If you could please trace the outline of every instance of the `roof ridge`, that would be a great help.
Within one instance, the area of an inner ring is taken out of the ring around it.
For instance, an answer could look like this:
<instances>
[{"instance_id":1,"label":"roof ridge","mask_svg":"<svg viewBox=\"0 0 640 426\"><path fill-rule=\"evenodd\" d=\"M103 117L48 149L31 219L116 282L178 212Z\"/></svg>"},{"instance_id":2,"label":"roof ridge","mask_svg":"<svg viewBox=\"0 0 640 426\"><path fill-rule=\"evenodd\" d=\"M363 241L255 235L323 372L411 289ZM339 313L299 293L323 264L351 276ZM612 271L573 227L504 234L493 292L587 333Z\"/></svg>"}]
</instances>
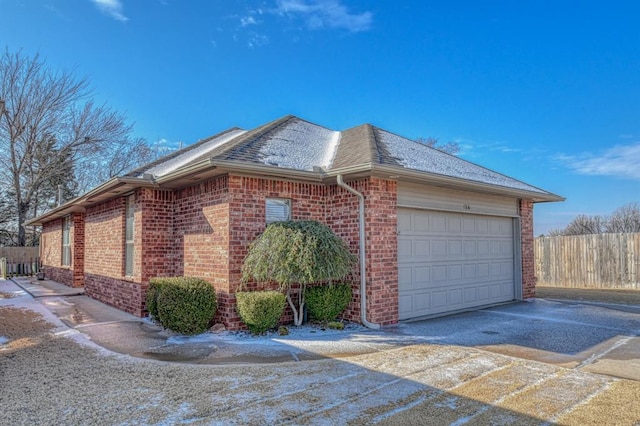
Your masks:
<instances>
[{"instance_id":1,"label":"roof ridge","mask_svg":"<svg viewBox=\"0 0 640 426\"><path fill-rule=\"evenodd\" d=\"M239 127L235 126L233 127L213 135L201 139L180 149L158 158L152 161L126 173L122 177L130 177L135 176L147 170L165 162L171 160L204 144L233 131L245 130Z\"/></svg>"},{"instance_id":2,"label":"roof ridge","mask_svg":"<svg viewBox=\"0 0 640 426\"><path fill-rule=\"evenodd\" d=\"M393 156L384 143L380 141L379 134L380 131L387 131L385 130L373 125L369 125L373 136L373 140L375 144L376 150L377 159L376 159L379 164L399 164L399 159ZM396 135L397 136L403 138L402 136Z\"/></svg>"},{"instance_id":3,"label":"roof ridge","mask_svg":"<svg viewBox=\"0 0 640 426\"><path fill-rule=\"evenodd\" d=\"M241 135L229 143L213 150L210 156L213 157L225 157L238 147L244 144L245 146L253 144L254 141L280 127L292 119L300 119L292 114L288 114L280 118L267 123L259 127L249 131Z\"/></svg>"}]
</instances>

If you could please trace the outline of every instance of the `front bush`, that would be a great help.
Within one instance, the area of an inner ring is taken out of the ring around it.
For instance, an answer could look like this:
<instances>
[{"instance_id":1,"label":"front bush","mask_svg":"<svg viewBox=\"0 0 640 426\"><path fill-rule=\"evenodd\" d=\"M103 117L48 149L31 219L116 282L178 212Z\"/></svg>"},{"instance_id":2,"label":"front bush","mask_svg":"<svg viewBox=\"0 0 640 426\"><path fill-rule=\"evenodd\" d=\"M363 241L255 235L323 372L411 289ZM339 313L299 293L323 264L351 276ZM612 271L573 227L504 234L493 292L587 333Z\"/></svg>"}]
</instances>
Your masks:
<instances>
[{"instance_id":1,"label":"front bush","mask_svg":"<svg viewBox=\"0 0 640 426\"><path fill-rule=\"evenodd\" d=\"M306 301L308 311L310 315L311 319L326 322L334 319L344 311L351 300L352 296L351 285L346 283L339 283L337 284L332 284L312 287L307 290Z\"/></svg>"},{"instance_id":2,"label":"front bush","mask_svg":"<svg viewBox=\"0 0 640 426\"><path fill-rule=\"evenodd\" d=\"M261 334L270 329L276 326L284 310L286 301L284 294L276 291L256 291L252 292L236 292L236 301L237 311L243 321L252 333L257 334Z\"/></svg>"},{"instance_id":3,"label":"front bush","mask_svg":"<svg viewBox=\"0 0 640 426\"><path fill-rule=\"evenodd\" d=\"M149 288L146 295L146 308L152 318L159 321L158 315L157 302L158 295L161 287L167 278L150 278Z\"/></svg>"},{"instance_id":4,"label":"front bush","mask_svg":"<svg viewBox=\"0 0 640 426\"><path fill-rule=\"evenodd\" d=\"M216 312L217 304L215 291L211 284L202 279L189 277L172 277L168 278L154 278L162 283L157 286L157 308L158 318L163 326L173 331L184 334L198 334L204 332L208 327Z\"/></svg>"}]
</instances>

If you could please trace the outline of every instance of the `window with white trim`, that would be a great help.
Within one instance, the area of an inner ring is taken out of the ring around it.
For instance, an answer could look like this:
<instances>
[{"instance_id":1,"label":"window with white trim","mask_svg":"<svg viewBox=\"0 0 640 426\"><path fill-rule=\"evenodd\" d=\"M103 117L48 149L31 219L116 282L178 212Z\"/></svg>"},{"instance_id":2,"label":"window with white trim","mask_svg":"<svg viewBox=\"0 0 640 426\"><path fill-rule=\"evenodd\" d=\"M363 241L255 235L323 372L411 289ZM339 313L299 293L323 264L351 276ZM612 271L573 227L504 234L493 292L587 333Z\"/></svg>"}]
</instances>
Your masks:
<instances>
[{"instance_id":1,"label":"window with white trim","mask_svg":"<svg viewBox=\"0 0 640 426\"><path fill-rule=\"evenodd\" d=\"M268 224L276 222L286 221L290 220L291 216L291 200L287 199L275 198L266 198L266 223Z\"/></svg>"},{"instance_id":2,"label":"window with white trim","mask_svg":"<svg viewBox=\"0 0 640 426\"><path fill-rule=\"evenodd\" d=\"M63 218L62 237L62 266L71 266L71 250L70 239L71 219L70 215Z\"/></svg>"},{"instance_id":3,"label":"window with white trim","mask_svg":"<svg viewBox=\"0 0 640 426\"><path fill-rule=\"evenodd\" d=\"M126 218L125 223L125 276L134 276L134 223L135 201L135 195L129 195L126 199L125 214Z\"/></svg>"}]
</instances>

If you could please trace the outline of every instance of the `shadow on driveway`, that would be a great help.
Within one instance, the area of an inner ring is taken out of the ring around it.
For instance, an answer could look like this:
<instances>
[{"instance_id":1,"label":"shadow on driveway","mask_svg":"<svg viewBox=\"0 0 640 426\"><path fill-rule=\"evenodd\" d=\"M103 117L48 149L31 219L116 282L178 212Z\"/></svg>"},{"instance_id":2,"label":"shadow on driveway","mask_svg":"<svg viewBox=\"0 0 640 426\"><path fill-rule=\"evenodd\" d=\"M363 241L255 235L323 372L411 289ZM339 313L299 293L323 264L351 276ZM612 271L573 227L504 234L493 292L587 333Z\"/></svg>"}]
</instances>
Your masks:
<instances>
[{"instance_id":1,"label":"shadow on driveway","mask_svg":"<svg viewBox=\"0 0 640 426\"><path fill-rule=\"evenodd\" d=\"M529 302L516 303L447 317L401 324L399 330L409 335L422 338L426 342L473 347L498 353L616 376L640 380L640 314L609 307L535 299Z\"/></svg>"}]
</instances>

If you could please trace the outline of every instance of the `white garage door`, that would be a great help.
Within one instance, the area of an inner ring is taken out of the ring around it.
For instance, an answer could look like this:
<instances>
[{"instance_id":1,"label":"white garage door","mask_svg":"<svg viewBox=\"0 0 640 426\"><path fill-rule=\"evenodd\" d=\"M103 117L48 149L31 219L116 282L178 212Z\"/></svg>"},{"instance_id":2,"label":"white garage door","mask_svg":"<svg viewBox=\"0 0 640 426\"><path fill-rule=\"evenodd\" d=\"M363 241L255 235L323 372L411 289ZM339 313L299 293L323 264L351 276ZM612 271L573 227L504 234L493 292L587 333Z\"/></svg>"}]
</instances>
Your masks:
<instances>
[{"instance_id":1,"label":"white garage door","mask_svg":"<svg viewBox=\"0 0 640 426\"><path fill-rule=\"evenodd\" d=\"M401 320L514 300L514 248L513 218L400 208L398 214L399 316Z\"/></svg>"}]
</instances>

